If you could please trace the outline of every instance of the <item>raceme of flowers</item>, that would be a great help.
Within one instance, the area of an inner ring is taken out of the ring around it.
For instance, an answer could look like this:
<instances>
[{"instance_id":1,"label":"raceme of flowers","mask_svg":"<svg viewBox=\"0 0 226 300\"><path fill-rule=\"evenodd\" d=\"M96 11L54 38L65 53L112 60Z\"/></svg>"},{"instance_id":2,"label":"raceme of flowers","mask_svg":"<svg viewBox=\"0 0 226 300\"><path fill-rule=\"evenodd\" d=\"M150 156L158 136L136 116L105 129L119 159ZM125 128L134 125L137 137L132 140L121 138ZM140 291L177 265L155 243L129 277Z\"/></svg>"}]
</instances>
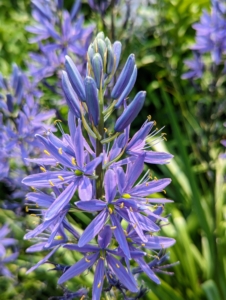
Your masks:
<instances>
[{"instance_id":1,"label":"raceme of flowers","mask_svg":"<svg viewBox=\"0 0 226 300\"><path fill-rule=\"evenodd\" d=\"M165 265L161 266L167 258L166 249L175 243L174 239L155 235L160 231L162 222L167 222L167 218L162 216L164 204L172 201L155 193L165 193L165 189L172 181L168 178L160 179L152 178L149 170L144 173L145 163L154 164L167 164L173 156L168 153L151 151L151 146L163 139L164 134L157 138L158 130L152 130L155 124L148 118L136 134L130 137L130 126L143 107L146 93L140 90L132 100L127 98L135 84L137 73L134 53L129 56L115 83L114 79L121 55L121 44L118 40L114 44L100 32L88 49L87 57L86 78L82 77L72 59L66 55L65 64L65 71L62 71L62 87L69 109L68 120L69 134L64 133L59 120L58 124L63 135L60 139L49 130L43 135L37 134L36 139L42 143L45 156L28 160L40 166L41 173L30 175L22 180L25 185L32 187L33 191L27 194L27 211L35 212L39 211L40 224L25 235L25 239L35 238L39 242L26 250L30 252L51 250L45 257L28 271L29 273L45 262L61 247L82 253L83 258L71 266L56 265L55 270L61 271L62 275L57 282L61 284L94 266L94 279L92 291L92 299L100 299L101 293L114 287L126 298L126 291L143 295L147 289L138 288L137 274L144 272L156 283L161 283L155 272L164 272ZM68 216L78 211L90 213L93 219L84 231L77 229L69 222ZM113 113L117 109L119 117L114 123ZM87 292L84 288L83 299Z\"/></svg>"},{"instance_id":2,"label":"raceme of flowers","mask_svg":"<svg viewBox=\"0 0 226 300\"><path fill-rule=\"evenodd\" d=\"M202 78L205 69L214 69L221 64L224 63L224 56L226 52L226 19L225 14L226 12L225 1L219 0L212 0L211 12L204 11L199 23L194 24L193 27L196 31L196 44L191 47L194 55L193 59L185 60L185 63L190 70L184 74L183 74L182 78L186 79L190 78L193 79ZM204 55L209 52L211 56L211 61L214 65L209 67L209 63L205 63ZM222 71L225 72L225 66Z\"/></svg>"},{"instance_id":3,"label":"raceme of flowers","mask_svg":"<svg viewBox=\"0 0 226 300\"><path fill-rule=\"evenodd\" d=\"M80 0L75 1L70 14L67 10L63 9L63 1L47 0L32 0L32 16L36 22L34 25L25 27L28 31L36 35L30 39L30 43L38 43L40 53L29 53L32 61L29 65L29 71L31 75L39 79L39 81L55 74L61 69L65 62L65 55L70 55L77 59L79 70L84 73L84 63L87 50L95 26L90 25L89 27L83 27L84 20L82 15L79 14L80 6Z\"/></svg>"},{"instance_id":4,"label":"raceme of flowers","mask_svg":"<svg viewBox=\"0 0 226 300\"><path fill-rule=\"evenodd\" d=\"M36 87L36 83L30 81L26 75L14 64L12 75L10 80L4 79L0 73L0 155L0 180L5 182L13 191L19 190L11 195L15 198L24 197L23 191L25 190L26 186L21 184L21 181L24 176L32 173L33 171L28 165L26 158L32 155L40 156L40 151L39 149L41 145L35 137L35 134L44 132L46 130L54 130L54 126L47 124L55 114L55 110L51 110L40 112L39 99L42 94ZM24 167L22 166L26 165L26 172Z\"/></svg>"}]
</instances>

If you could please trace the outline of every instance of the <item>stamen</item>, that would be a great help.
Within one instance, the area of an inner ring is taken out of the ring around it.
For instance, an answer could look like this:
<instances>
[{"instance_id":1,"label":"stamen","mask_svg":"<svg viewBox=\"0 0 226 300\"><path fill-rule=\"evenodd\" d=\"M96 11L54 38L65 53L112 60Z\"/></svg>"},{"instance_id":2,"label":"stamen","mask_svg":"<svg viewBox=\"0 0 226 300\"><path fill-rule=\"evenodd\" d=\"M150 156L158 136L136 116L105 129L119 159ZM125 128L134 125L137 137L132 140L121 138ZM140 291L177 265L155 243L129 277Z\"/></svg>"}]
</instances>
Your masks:
<instances>
[{"instance_id":1,"label":"stamen","mask_svg":"<svg viewBox=\"0 0 226 300\"><path fill-rule=\"evenodd\" d=\"M58 151L58 153L62 155L63 154L62 149L63 148L59 148Z\"/></svg>"},{"instance_id":2,"label":"stamen","mask_svg":"<svg viewBox=\"0 0 226 300\"><path fill-rule=\"evenodd\" d=\"M76 161L74 157L73 156L71 160L73 165L76 165Z\"/></svg>"},{"instance_id":3,"label":"stamen","mask_svg":"<svg viewBox=\"0 0 226 300\"><path fill-rule=\"evenodd\" d=\"M153 118L152 117L151 115L148 115L147 118L149 121Z\"/></svg>"},{"instance_id":4,"label":"stamen","mask_svg":"<svg viewBox=\"0 0 226 300\"><path fill-rule=\"evenodd\" d=\"M123 201L120 205L120 208L124 208L124 203Z\"/></svg>"},{"instance_id":5,"label":"stamen","mask_svg":"<svg viewBox=\"0 0 226 300\"><path fill-rule=\"evenodd\" d=\"M63 122L59 119L55 119L57 120L54 120L54 125L55 125L59 122Z\"/></svg>"},{"instance_id":6,"label":"stamen","mask_svg":"<svg viewBox=\"0 0 226 300\"><path fill-rule=\"evenodd\" d=\"M84 300L85 299L85 295L83 295L80 299L80 300Z\"/></svg>"},{"instance_id":7,"label":"stamen","mask_svg":"<svg viewBox=\"0 0 226 300\"><path fill-rule=\"evenodd\" d=\"M101 286L101 281L99 282L97 287L100 288Z\"/></svg>"},{"instance_id":8,"label":"stamen","mask_svg":"<svg viewBox=\"0 0 226 300\"><path fill-rule=\"evenodd\" d=\"M112 208L110 206L108 209L110 214L114 213L113 212Z\"/></svg>"},{"instance_id":9,"label":"stamen","mask_svg":"<svg viewBox=\"0 0 226 300\"><path fill-rule=\"evenodd\" d=\"M117 268L119 268L121 267L117 264L116 263Z\"/></svg>"},{"instance_id":10,"label":"stamen","mask_svg":"<svg viewBox=\"0 0 226 300\"><path fill-rule=\"evenodd\" d=\"M31 188L35 193L37 191L35 187L31 186Z\"/></svg>"},{"instance_id":11,"label":"stamen","mask_svg":"<svg viewBox=\"0 0 226 300\"><path fill-rule=\"evenodd\" d=\"M133 223L133 225L134 230L137 226L136 222L134 225Z\"/></svg>"},{"instance_id":12,"label":"stamen","mask_svg":"<svg viewBox=\"0 0 226 300\"><path fill-rule=\"evenodd\" d=\"M58 240L63 240L63 236L62 236L59 235L55 237L57 241Z\"/></svg>"},{"instance_id":13,"label":"stamen","mask_svg":"<svg viewBox=\"0 0 226 300\"><path fill-rule=\"evenodd\" d=\"M50 153L46 150L43 151L43 152L48 155L50 156Z\"/></svg>"},{"instance_id":14,"label":"stamen","mask_svg":"<svg viewBox=\"0 0 226 300\"><path fill-rule=\"evenodd\" d=\"M100 255L100 259L105 260L105 258L101 256Z\"/></svg>"},{"instance_id":15,"label":"stamen","mask_svg":"<svg viewBox=\"0 0 226 300\"><path fill-rule=\"evenodd\" d=\"M118 226L116 226L109 227L113 230L117 228L117 227Z\"/></svg>"},{"instance_id":16,"label":"stamen","mask_svg":"<svg viewBox=\"0 0 226 300\"><path fill-rule=\"evenodd\" d=\"M64 178L63 177L59 175L58 178L63 181L64 181Z\"/></svg>"},{"instance_id":17,"label":"stamen","mask_svg":"<svg viewBox=\"0 0 226 300\"><path fill-rule=\"evenodd\" d=\"M131 206L129 209L132 213L133 211L132 207Z\"/></svg>"},{"instance_id":18,"label":"stamen","mask_svg":"<svg viewBox=\"0 0 226 300\"><path fill-rule=\"evenodd\" d=\"M26 213L27 212L29 212L29 209L27 205L25 208Z\"/></svg>"},{"instance_id":19,"label":"stamen","mask_svg":"<svg viewBox=\"0 0 226 300\"><path fill-rule=\"evenodd\" d=\"M90 261L91 260L88 260L85 256L85 260L88 264Z\"/></svg>"},{"instance_id":20,"label":"stamen","mask_svg":"<svg viewBox=\"0 0 226 300\"><path fill-rule=\"evenodd\" d=\"M128 236L128 234L126 230L123 230L125 235Z\"/></svg>"},{"instance_id":21,"label":"stamen","mask_svg":"<svg viewBox=\"0 0 226 300\"><path fill-rule=\"evenodd\" d=\"M50 185L53 186L55 185L53 183L50 179L49 181Z\"/></svg>"},{"instance_id":22,"label":"stamen","mask_svg":"<svg viewBox=\"0 0 226 300\"><path fill-rule=\"evenodd\" d=\"M166 191L164 190L163 189L163 193L166 194Z\"/></svg>"},{"instance_id":23,"label":"stamen","mask_svg":"<svg viewBox=\"0 0 226 300\"><path fill-rule=\"evenodd\" d=\"M144 248L145 244L144 243L141 244Z\"/></svg>"},{"instance_id":24,"label":"stamen","mask_svg":"<svg viewBox=\"0 0 226 300\"><path fill-rule=\"evenodd\" d=\"M104 128L105 133L109 130L106 128Z\"/></svg>"},{"instance_id":25,"label":"stamen","mask_svg":"<svg viewBox=\"0 0 226 300\"><path fill-rule=\"evenodd\" d=\"M149 184L147 181L145 185L148 186Z\"/></svg>"},{"instance_id":26,"label":"stamen","mask_svg":"<svg viewBox=\"0 0 226 300\"><path fill-rule=\"evenodd\" d=\"M46 172L46 169L44 167L40 167L40 169L42 172Z\"/></svg>"},{"instance_id":27,"label":"stamen","mask_svg":"<svg viewBox=\"0 0 226 300\"><path fill-rule=\"evenodd\" d=\"M157 181L158 181L158 179L155 175L154 177L154 180Z\"/></svg>"}]
</instances>

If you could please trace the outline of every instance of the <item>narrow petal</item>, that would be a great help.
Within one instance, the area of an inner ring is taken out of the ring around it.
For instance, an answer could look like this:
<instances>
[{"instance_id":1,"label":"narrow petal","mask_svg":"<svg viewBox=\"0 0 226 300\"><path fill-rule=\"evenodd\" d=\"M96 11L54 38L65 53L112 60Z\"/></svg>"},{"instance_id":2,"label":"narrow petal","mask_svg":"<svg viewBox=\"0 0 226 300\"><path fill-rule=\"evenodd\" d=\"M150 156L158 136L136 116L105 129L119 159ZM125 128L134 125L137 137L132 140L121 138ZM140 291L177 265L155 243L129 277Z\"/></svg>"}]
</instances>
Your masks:
<instances>
[{"instance_id":1,"label":"narrow petal","mask_svg":"<svg viewBox=\"0 0 226 300\"><path fill-rule=\"evenodd\" d=\"M70 279L74 277L79 275L94 264L97 259L99 255L99 252L94 254L88 256L88 255L72 266L59 278L58 283L59 284L61 284Z\"/></svg>"},{"instance_id":2,"label":"narrow petal","mask_svg":"<svg viewBox=\"0 0 226 300\"><path fill-rule=\"evenodd\" d=\"M124 192L128 191L129 194L131 192L129 191L136 181L142 172L144 167L144 155L139 155L136 160L132 163L127 165L127 170L126 174L127 180L126 186L124 188Z\"/></svg>"},{"instance_id":3,"label":"narrow petal","mask_svg":"<svg viewBox=\"0 0 226 300\"><path fill-rule=\"evenodd\" d=\"M83 168L84 160L84 153L83 138L81 126L81 120L78 120L78 125L76 130L75 139L75 147L76 157L77 163L80 168Z\"/></svg>"},{"instance_id":4,"label":"narrow petal","mask_svg":"<svg viewBox=\"0 0 226 300\"><path fill-rule=\"evenodd\" d=\"M144 183L137 186L132 189L131 194L133 196L144 197L154 193L161 192L164 188L170 184L171 180L166 178L167 179L152 180L154 181Z\"/></svg>"},{"instance_id":5,"label":"narrow petal","mask_svg":"<svg viewBox=\"0 0 226 300\"><path fill-rule=\"evenodd\" d=\"M48 261L51 256L55 253L60 246L60 245L57 247L56 247L47 255L34 266L27 271L26 274L28 274L33 271L41 265Z\"/></svg>"},{"instance_id":6,"label":"narrow petal","mask_svg":"<svg viewBox=\"0 0 226 300\"><path fill-rule=\"evenodd\" d=\"M113 214L110 215L111 222L113 227L115 227L114 232L113 230L114 235L120 246L120 247L125 254L128 259L131 259L130 251L128 245L125 235L125 234L119 221L117 217Z\"/></svg>"},{"instance_id":7,"label":"narrow petal","mask_svg":"<svg viewBox=\"0 0 226 300\"><path fill-rule=\"evenodd\" d=\"M92 184L90 179L85 176L81 176L83 177L79 180L78 192L79 194L79 198L82 200L88 200L92 199L93 193L93 189Z\"/></svg>"},{"instance_id":8,"label":"narrow petal","mask_svg":"<svg viewBox=\"0 0 226 300\"><path fill-rule=\"evenodd\" d=\"M161 283L159 279L155 274L144 260L143 258L134 258L134 259L139 265L143 271L147 274L149 278L157 284L160 284Z\"/></svg>"},{"instance_id":9,"label":"narrow petal","mask_svg":"<svg viewBox=\"0 0 226 300\"><path fill-rule=\"evenodd\" d=\"M96 270L95 270L93 286L92 291L92 300L99 300L101 296L102 289L104 280L104 271L105 267L104 264L104 260L100 259L99 259L97 264L96 266Z\"/></svg>"},{"instance_id":10,"label":"narrow petal","mask_svg":"<svg viewBox=\"0 0 226 300\"><path fill-rule=\"evenodd\" d=\"M132 292L134 292L134 293L138 291L138 287L135 285L134 281L131 277L132 275L128 273L124 267L119 260L115 259L112 255L108 254L107 254L106 258L109 266L112 270L112 271L124 285Z\"/></svg>"},{"instance_id":11,"label":"narrow petal","mask_svg":"<svg viewBox=\"0 0 226 300\"><path fill-rule=\"evenodd\" d=\"M74 195L75 192L77 188L77 183L75 180L74 182L70 183L62 193L56 199L49 208L46 212L45 216L45 220L50 220L56 216L69 202Z\"/></svg>"},{"instance_id":12,"label":"narrow petal","mask_svg":"<svg viewBox=\"0 0 226 300\"><path fill-rule=\"evenodd\" d=\"M87 201L81 201L75 202L75 205L80 209L85 211L92 212L100 211L106 208L106 203L102 201L98 200L91 200Z\"/></svg>"},{"instance_id":13,"label":"narrow petal","mask_svg":"<svg viewBox=\"0 0 226 300\"><path fill-rule=\"evenodd\" d=\"M112 230L109 225L106 225L101 231L98 236L98 242L99 246L103 249L107 248L111 241L112 237Z\"/></svg>"},{"instance_id":14,"label":"narrow petal","mask_svg":"<svg viewBox=\"0 0 226 300\"><path fill-rule=\"evenodd\" d=\"M82 247L77 246L79 245L71 244L67 244L62 247L66 248L70 250L74 250L82 253L95 252L101 251L100 250L100 248L98 246L94 245L90 245L88 244Z\"/></svg>"},{"instance_id":15,"label":"narrow petal","mask_svg":"<svg viewBox=\"0 0 226 300\"><path fill-rule=\"evenodd\" d=\"M106 221L108 216L108 212L105 210L104 210L90 223L83 233L79 240L78 244L81 248L83 246L92 240L100 231L103 227Z\"/></svg>"},{"instance_id":16,"label":"narrow petal","mask_svg":"<svg viewBox=\"0 0 226 300\"><path fill-rule=\"evenodd\" d=\"M116 180L116 176L115 172L111 169L108 169L105 174L104 179L104 183L105 193L106 201L108 202L112 202L112 200L114 200L116 193L116 188L117 184Z\"/></svg>"}]
</instances>

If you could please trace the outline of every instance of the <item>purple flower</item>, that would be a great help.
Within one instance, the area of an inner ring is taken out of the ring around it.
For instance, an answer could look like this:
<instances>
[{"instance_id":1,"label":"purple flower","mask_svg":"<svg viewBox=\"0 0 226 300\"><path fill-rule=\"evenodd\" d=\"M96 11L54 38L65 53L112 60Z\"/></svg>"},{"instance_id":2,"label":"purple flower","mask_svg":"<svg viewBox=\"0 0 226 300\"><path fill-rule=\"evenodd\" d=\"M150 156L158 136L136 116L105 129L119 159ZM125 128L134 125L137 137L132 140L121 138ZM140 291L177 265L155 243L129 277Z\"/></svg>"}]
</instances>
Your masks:
<instances>
[{"instance_id":1,"label":"purple flower","mask_svg":"<svg viewBox=\"0 0 226 300\"><path fill-rule=\"evenodd\" d=\"M92 245L83 245L83 247L78 247L77 245L73 245L68 244L64 246L66 248L84 253L85 253L85 257L78 262L66 271L60 278L57 282L60 284L70 279L75 276L79 275L87 269L93 266L93 264L97 262L96 269L94 276L94 280L92 292L93 298L91 299L99 300L100 298L103 285L103 279L105 271L105 260L108 267L119 280L123 283L126 288L133 292L137 292L137 287L136 283L129 272L125 269L121 262L115 258L112 254L118 254L113 250L109 250L108 246L111 240L112 235L112 231L110 226L105 226L100 233L98 239L98 246Z\"/></svg>"},{"instance_id":2,"label":"purple flower","mask_svg":"<svg viewBox=\"0 0 226 300\"><path fill-rule=\"evenodd\" d=\"M13 252L9 255L7 255L7 248L12 247L13 247L17 244L17 240L16 240L12 238L8 238L6 237L10 232L10 230L6 224L0 228L0 274L4 276L12 277L12 275L11 273L5 265L6 264L15 261L18 255L18 252Z\"/></svg>"},{"instance_id":3,"label":"purple flower","mask_svg":"<svg viewBox=\"0 0 226 300\"><path fill-rule=\"evenodd\" d=\"M57 73L65 61L65 55L75 55L81 64L81 70L85 71L83 67L86 53L94 27L90 26L86 28L83 27L83 16L78 16L78 12L80 5L80 1L77 1L72 9L71 14L67 11L63 9L62 5L57 5L57 1L50 0L52 1L42 0L43 1L32 0L32 15L36 22L33 26L27 26L26 30L36 35L36 36L30 39L30 43L39 43L39 47L41 51L41 54L31 53L31 57L33 61L30 65L30 73L33 75L38 76L39 80Z\"/></svg>"}]
</instances>

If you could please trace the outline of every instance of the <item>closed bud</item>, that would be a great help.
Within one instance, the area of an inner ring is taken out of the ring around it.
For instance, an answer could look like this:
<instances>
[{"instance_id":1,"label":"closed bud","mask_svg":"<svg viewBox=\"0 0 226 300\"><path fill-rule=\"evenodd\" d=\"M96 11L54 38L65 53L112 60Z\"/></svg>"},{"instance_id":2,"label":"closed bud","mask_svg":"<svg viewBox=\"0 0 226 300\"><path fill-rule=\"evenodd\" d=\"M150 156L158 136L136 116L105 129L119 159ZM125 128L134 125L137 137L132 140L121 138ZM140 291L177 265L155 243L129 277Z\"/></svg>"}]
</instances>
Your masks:
<instances>
[{"instance_id":1,"label":"closed bud","mask_svg":"<svg viewBox=\"0 0 226 300\"><path fill-rule=\"evenodd\" d=\"M132 123L135 118L136 118L140 111L143 106L145 100L146 92L142 91L140 91L135 97L134 99L128 106L121 115L116 122L115 127L115 131L118 132L122 132L128 125Z\"/></svg>"},{"instance_id":2,"label":"closed bud","mask_svg":"<svg viewBox=\"0 0 226 300\"><path fill-rule=\"evenodd\" d=\"M103 32L99 32L96 37L97 39L101 39L104 40L105 38L105 36Z\"/></svg>"},{"instance_id":3,"label":"closed bud","mask_svg":"<svg viewBox=\"0 0 226 300\"><path fill-rule=\"evenodd\" d=\"M127 85L132 75L134 69L135 63L135 58L134 54L131 54L128 58L125 65L122 70L114 87L111 93L111 97L114 99L116 99L120 96L124 89Z\"/></svg>"},{"instance_id":4,"label":"closed bud","mask_svg":"<svg viewBox=\"0 0 226 300\"><path fill-rule=\"evenodd\" d=\"M85 86L86 98L86 102L88 109L89 116L90 116L95 126L97 126L99 122L99 106L97 90L95 81L94 80L92 77L87 76L84 81Z\"/></svg>"},{"instance_id":5,"label":"closed bud","mask_svg":"<svg viewBox=\"0 0 226 300\"><path fill-rule=\"evenodd\" d=\"M69 107L71 111L77 118L81 118L79 101L77 98L77 96L72 87L69 80L67 73L64 71L62 71L62 87L64 94L66 100Z\"/></svg>"},{"instance_id":6,"label":"closed bud","mask_svg":"<svg viewBox=\"0 0 226 300\"><path fill-rule=\"evenodd\" d=\"M91 62L95 53L94 49L93 44L91 44L88 49L87 53L89 61Z\"/></svg>"},{"instance_id":7,"label":"closed bud","mask_svg":"<svg viewBox=\"0 0 226 300\"><path fill-rule=\"evenodd\" d=\"M115 106L116 108L120 107L123 103L123 101L131 91L136 81L137 75L137 68L135 64L133 72L128 83L122 92L118 100L118 101Z\"/></svg>"},{"instance_id":8,"label":"closed bud","mask_svg":"<svg viewBox=\"0 0 226 300\"><path fill-rule=\"evenodd\" d=\"M78 97L81 101L85 101L86 96L85 95L85 90L82 77L81 76L78 70L72 60L69 56L65 56L66 62L65 60L65 65L66 69L70 82Z\"/></svg>"},{"instance_id":9,"label":"closed bud","mask_svg":"<svg viewBox=\"0 0 226 300\"><path fill-rule=\"evenodd\" d=\"M100 89L100 84L103 72L103 64L102 59L99 53L97 53L93 56L92 63L92 67L96 83L97 88Z\"/></svg>"},{"instance_id":10,"label":"closed bud","mask_svg":"<svg viewBox=\"0 0 226 300\"><path fill-rule=\"evenodd\" d=\"M122 46L120 42L118 41L116 41L113 45L112 47L114 55L115 65L114 73L117 70L120 59Z\"/></svg>"},{"instance_id":11,"label":"closed bud","mask_svg":"<svg viewBox=\"0 0 226 300\"><path fill-rule=\"evenodd\" d=\"M106 49L106 45L104 40L102 39L97 39L97 44L98 52L101 56L104 63L104 57Z\"/></svg>"},{"instance_id":12,"label":"closed bud","mask_svg":"<svg viewBox=\"0 0 226 300\"><path fill-rule=\"evenodd\" d=\"M114 64L114 57L113 52L110 46L108 46L107 51L107 63L106 72L107 74L111 74L113 72Z\"/></svg>"}]
</instances>

